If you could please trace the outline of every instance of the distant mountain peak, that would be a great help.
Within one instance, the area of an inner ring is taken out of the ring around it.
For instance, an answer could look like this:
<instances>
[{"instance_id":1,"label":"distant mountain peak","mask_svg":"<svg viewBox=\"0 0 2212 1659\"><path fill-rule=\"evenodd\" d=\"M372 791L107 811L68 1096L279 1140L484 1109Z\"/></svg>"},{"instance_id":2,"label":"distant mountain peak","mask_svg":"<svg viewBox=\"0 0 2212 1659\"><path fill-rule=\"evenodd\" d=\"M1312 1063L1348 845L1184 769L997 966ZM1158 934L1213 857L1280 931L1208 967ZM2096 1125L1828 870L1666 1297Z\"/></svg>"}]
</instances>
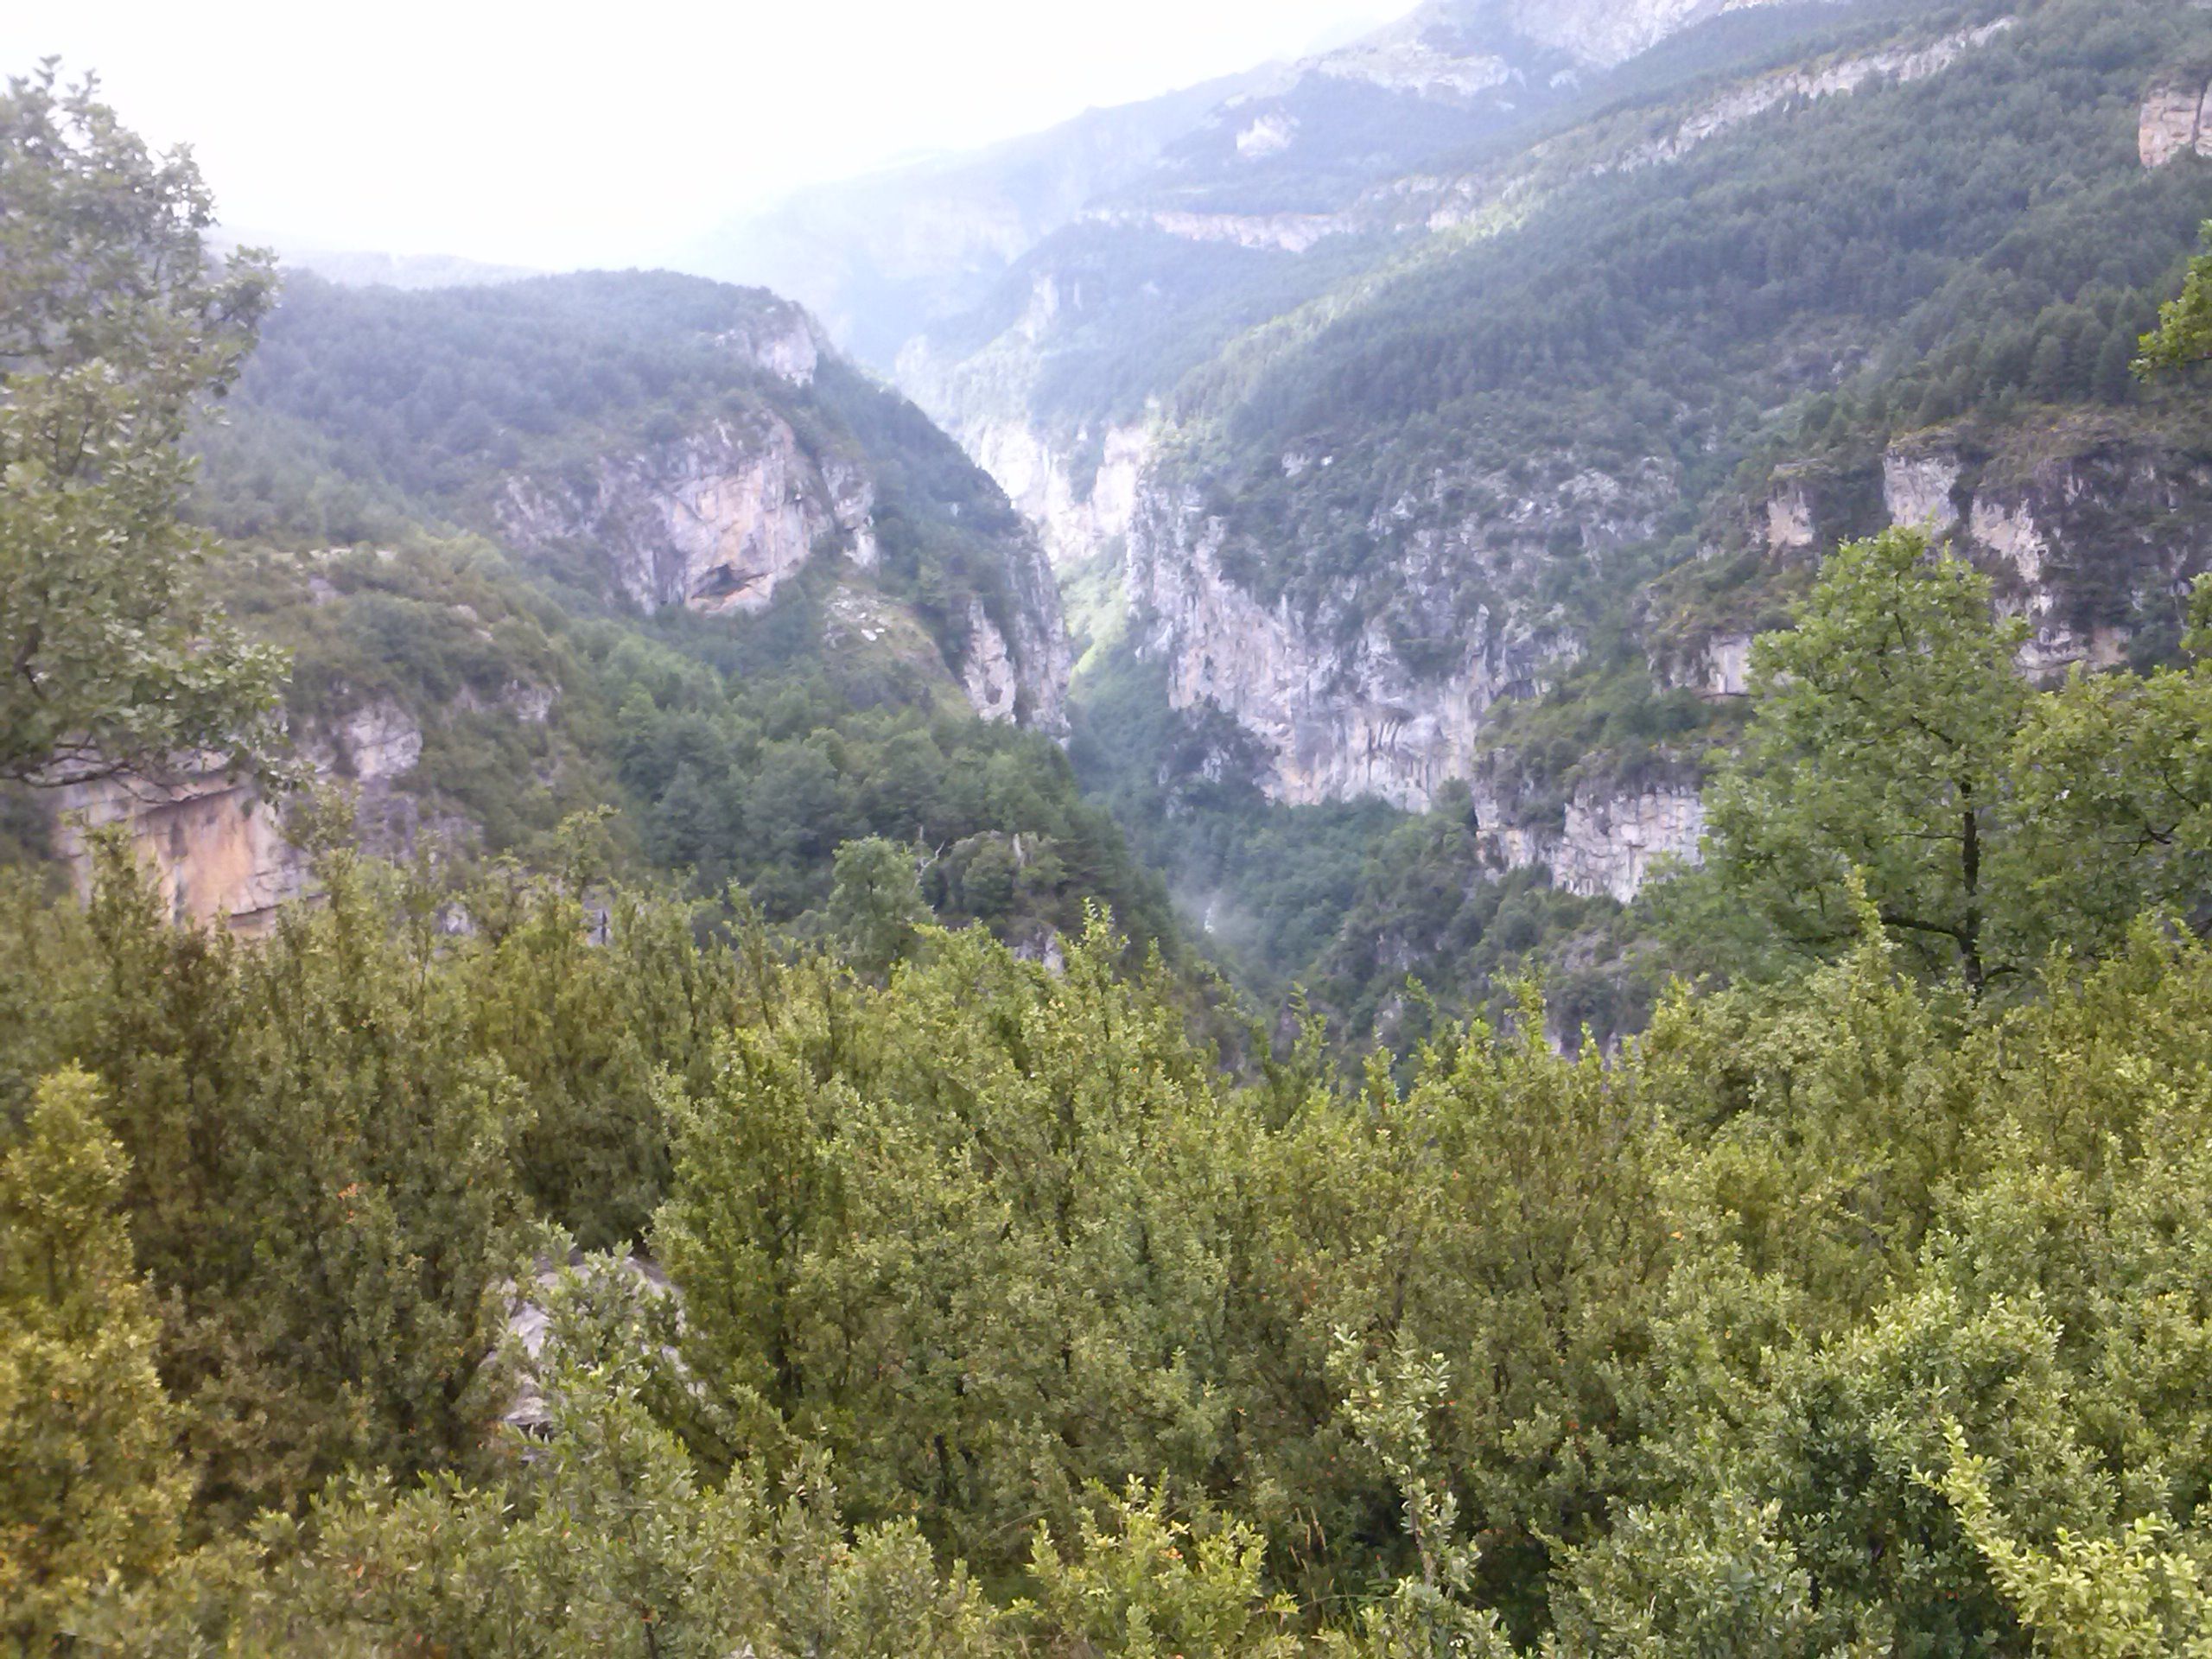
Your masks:
<instances>
[{"instance_id":1,"label":"distant mountain peak","mask_svg":"<svg viewBox=\"0 0 2212 1659\"><path fill-rule=\"evenodd\" d=\"M1394 78L1382 83L1403 89L1410 66L1427 65L1440 86L1453 74L1476 92L1501 83L1510 66L1531 48L1563 54L1584 67L1609 68L1656 46L1675 33L1730 12L1756 9L1783 0L1428 0L1407 17L1319 61L1325 73L1357 75L1362 64L1388 65ZM1498 78L1483 82L1485 66L1494 66Z\"/></svg>"}]
</instances>

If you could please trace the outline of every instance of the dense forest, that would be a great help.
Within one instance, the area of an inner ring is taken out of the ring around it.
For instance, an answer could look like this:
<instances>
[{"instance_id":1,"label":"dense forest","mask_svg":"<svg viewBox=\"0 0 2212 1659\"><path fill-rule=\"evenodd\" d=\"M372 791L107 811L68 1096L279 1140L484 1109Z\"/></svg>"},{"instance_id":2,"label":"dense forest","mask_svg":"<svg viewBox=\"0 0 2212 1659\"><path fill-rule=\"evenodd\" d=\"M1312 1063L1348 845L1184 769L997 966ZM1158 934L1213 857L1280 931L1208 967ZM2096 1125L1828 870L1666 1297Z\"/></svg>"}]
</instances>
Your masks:
<instances>
[{"instance_id":1,"label":"dense forest","mask_svg":"<svg viewBox=\"0 0 2212 1659\"><path fill-rule=\"evenodd\" d=\"M0 1652L25 1655L1221 1656L2206 1655L2212 1643L2212 581L2197 584L2165 658L2033 681L1992 575L1910 527L1840 542L1785 591L1707 792L1707 864L1660 887L1636 938L1649 1006L1616 1019L1614 983L1515 980L1515 959L1545 936L1618 925L1529 874L1475 891L1465 799L1387 824L1347 807L1283 842L1222 753L1235 731L1147 729L1157 690L1129 681L1063 752L949 698L928 574L979 550L962 521L1007 511L908 407L834 369L798 401L659 332L740 327L758 299L617 278L423 301L432 332L385 331L404 297L302 286L289 314L258 256L205 257L213 204L188 157L159 157L49 68L1 99L0 351L0 775L34 792L213 750L276 798L302 785L300 741L369 696L421 719L423 799L471 827L469 856L370 856L340 788L291 796L314 887L258 938L176 924L124 829L96 836L82 898L28 854L0 870ZM650 435L655 397L772 399L882 458L884 576L915 652L823 649L842 567L819 561L760 616L644 615L493 546L443 393L409 406L421 377L478 372L468 401L539 465ZM1078 766L1191 799L1138 804L1272 892L1261 949L1331 964L1382 1045L1236 996L1200 971ZM2207 396L2212 255L2157 283L2113 404ZM531 430L531 387L621 363L587 424ZM1454 963L1469 1019L1403 978L1402 955ZM259 335L353 346L252 367ZM1201 751L1148 785L1130 757L1174 742ZM1376 957L1343 961L1346 906ZM299 515L346 503L361 537Z\"/></svg>"},{"instance_id":2,"label":"dense forest","mask_svg":"<svg viewBox=\"0 0 2212 1659\"><path fill-rule=\"evenodd\" d=\"M1533 992L1505 1025L1447 1026L1392 1071L1332 1059L1318 1031L1227 1071L1166 967L1132 969L1102 919L1052 969L924 920L917 893L841 859L852 959L791 947L743 913L604 887L588 849L537 880L445 891L332 848L322 901L253 944L172 927L113 845L89 911L13 881L8 899L0 1425L7 1438L9 1632L32 1651L238 1651L1276 1653L2186 1652L2212 1634L2205 1168L2212 963L2176 913L2202 893L2208 809L2171 813L2166 779L2201 802L2211 670L2082 683L2024 706L1981 582L1901 537L1843 551L1806 611L1804 652L1776 658L1735 793L1755 807L1701 897L1777 965L1727 989L1678 988L1617 1059L1558 1055ZM1992 877L1935 833L1981 799ZM2014 856L2056 816L2091 861ZM500 1333L526 1297L552 1321L534 1350ZM1893 741L1956 714L1953 743ZM671 1288L621 1262L646 1246Z\"/></svg>"}]
</instances>

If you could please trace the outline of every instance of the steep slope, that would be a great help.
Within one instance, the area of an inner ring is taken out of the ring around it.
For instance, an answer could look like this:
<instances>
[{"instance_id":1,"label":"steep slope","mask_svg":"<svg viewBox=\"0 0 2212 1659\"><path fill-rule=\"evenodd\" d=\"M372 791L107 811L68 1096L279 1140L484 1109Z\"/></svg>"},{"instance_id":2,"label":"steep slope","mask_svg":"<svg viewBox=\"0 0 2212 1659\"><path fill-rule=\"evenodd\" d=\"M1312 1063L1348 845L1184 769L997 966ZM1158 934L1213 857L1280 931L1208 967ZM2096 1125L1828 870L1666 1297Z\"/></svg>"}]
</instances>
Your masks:
<instances>
[{"instance_id":1,"label":"steep slope","mask_svg":"<svg viewBox=\"0 0 2212 1659\"><path fill-rule=\"evenodd\" d=\"M223 423L203 432L202 516L248 550L232 564L232 613L296 655L288 712L300 759L353 797L354 836L378 852L468 863L510 851L547 861L568 816L615 804L599 857L687 874L709 891L739 880L771 916L820 929L840 845L874 835L913 847L925 893L948 920L982 920L1039 951L1103 895L1140 937L1161 937L1168 918L1104 814L1081 804L1060 747L1068 659L1057 593L1036 538L995 486L919 411L828 352L806 314L771 295L635 273L421 293L342 289L296 275ZM82 861L81 823L129 821L178 913L253 928L315 882L299 812L253 785L186 765L177 778L137 781L65 802L60 849Z\"/></svg>"},{"instance_id":2,"label":"steep slope","mask_svg":"<svg viewBox=\"0 0 2212 1659\"><path fill-rule=\"evenodd\" d=\"M1032 252L1061 233L1103 226L1129 232L1160 227L1178 239L1263 249L1302 249L1344 230L1338 212L1365 187L1395 177L1426 157L1508 130L1573 96L1592 77L1707 16L1781 4L1782 0L1635 0L1635 3L1551 5L1531 0L1431 0L1366 40L1301 62L1269 65L1127 107L1089 111L1059 127L970 156L931 158L840 184L804 190L776 207L725 222L679 253L679 265L719 279L762 284L805 302L861 360L887 370L916 341L965 334L977 309L1001 308L993 294Z\"/></svg>"},{"instance_id":3,"label":"steep slope","mask_svg":"<svg viewBox=\"0 0 2212 1659\"><path fill-rule=\"evenodd\" d=\"M898 364L901 384L1001 480L1065 564L1126 530L1135 474L1149 454L1152 406L1212 359L1236 373L1260 351L1281 349L1399 264L1518 223L1554 191L1597 170L1635 169L1670 159L1785 102L1847 91L1896 68L1875 49L1802 74L1803 57L1853 19L1920 6L1765 6L1669 37L1660 48L1609 68L1603 43L1539 7L1433 5L1372 41L1300 67L1287 85L1228 105L1136 194L1103 204L1026 256L988 304L908 343ZM1858 30L1875 48L1894 33L1876 24ZM1272 321L1289 338L1244 340ZM1659 7L1643 27L1689 10ZM1546 31L1560 45L1533 42L1522 29ZM1272 133L1264 145L1230 142Z\"/></svg>"},{"instance_id":4,"label":"steep slope","mask_svg":"<svg viewBox=\"0 0 2212 1659\"><path fill-rule=\"evenodd\" d=\"M1134 106L1090 111L1050 131L1011 141L975 156L931 158L843 183L806 191L772 208L719 225L679 253L677 264L718 279L760 285L792 296L823 318L837 339L865 361L887 366L910 337L982 302L1022 253L1076 218L1090 203L1146 175L1157 165L1163 149L1248 82L1233 79L1206 84Z\"/></svg>"},{"instance_id":5,"label":"steep slope","mask_svg":"<svg viewBox=\"0 0 2212 1659\"><path fill-rule=\"evenodd\" d=\"M1159 813L1176 828L1149 841L1197 916L1252 915L1280 899L1248 855L1268 814L1370 798L1466 826L1434 843L1471 895L1506 869L1542 870L1567 894L1628 900L1669 856L1696 856L1705 757L1729 737L1752 634L1779 621L1824 548L1842 534L1930 520L1985 564L2037 626L2029 672L2171 649L2179 592L2212 556L2192 525L2209 501L2205 436L2193 412L2134 386L2127 360L2212 204L2202 110L2212 19L2163 4L2043 3L1783 7L1698 22L1694 7L1612 10L1617 35L1574 9L1548 10L1580 84L1536 118L1338 197L1327 232L1268 247L1199 242L1189 224L1077 227L1033 253L994 318L908 351L909 383L1040 521L1077 595L1088 660L1076 693L1127 731L1140 683L1183 715L1148 756L1086 737L1077 753L1134 823ZM1601 67L1669 22L1689 24L1656 49ZM1339 912L1393 932L1399 923L1364 900ZM1225 804L1220 780L1242 767L1255 793ZM1387 876L1363 854L1337 888ZM1349 952L1402 970L1408 952Z\"/></svg>"},{"instance_id":6,"label":"steep slope","mask_svg":"<svg viewBox=\"0 0 2212 1659\"><path fill-rule=\"evenodd\" d=\"M409 294L345 290L298 279L238 392L257 442L304 429L354 483L492 537L582 592L646 613L676 607L706 614L766 613L785 585L825 558L857 586L880 589L912 606L940 647L951 682L973 687L979 713L1058 730L1067 664L1056 598L1033 537L996 492L921 416L828 351L806 313L767 294L658 274L542 278L501 288Z\"/></svg>"}]
</instances>

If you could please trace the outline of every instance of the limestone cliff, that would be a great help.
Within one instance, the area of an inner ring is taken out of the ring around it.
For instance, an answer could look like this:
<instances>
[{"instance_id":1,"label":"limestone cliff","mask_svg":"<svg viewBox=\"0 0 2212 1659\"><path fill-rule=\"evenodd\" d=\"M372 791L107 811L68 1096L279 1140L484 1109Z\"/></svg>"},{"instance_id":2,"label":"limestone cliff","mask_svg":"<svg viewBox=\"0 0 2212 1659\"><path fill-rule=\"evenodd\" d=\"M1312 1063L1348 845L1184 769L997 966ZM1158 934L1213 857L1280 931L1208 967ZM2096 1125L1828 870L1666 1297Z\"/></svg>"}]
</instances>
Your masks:
<instances>
[{"instance_id":1,"label":"limestone cliff","mask_svg":"<svg viewBox=\"0 0 2212 1659\"><path fill-rule=\"evenodd\" d=\"M54 817L54 852L67 862L81 891L90 883L90 832L119 825L126 828L162 905L177 921L258 934L271 925L281 906L315 892L309 856L288 838L283 806L270 800L257 783L210 761L183 764L175 776L159 780L122 775L58 791L48 804ZM393 856L410 849L420 827L420 809L404 787L422 757L424 736L421 725L397 703L377 698L301 735L300 750L319 779L347 786L363 845L372 853Z\"/></svg>"},{"instance_id":2,"label":"limestone cliff","mask_svg":"<svg viewBox=\"0 0 2212 1659\"><path fill-rule=\"evenodd\" d=\"M1934 434L1891 448L1884 460L1884 510L1891 524L1925 528L1959 548L1993 576L2000 603L2031 624L2022 666L2039 677L2056 675L2072 666L2109 667L2126 660L2131 642L2146 629L2176 629L2194 578L2212 567L2212 532L2203 528L2202 506L2212 499L2212 465L2113 423L2083 423L2056 442L2030 443L2017 436L1993 446L1972 433Z\"/></svg>"},{"instance_id":3,"label":"limestone cliff","mask_svg":"<svg viewBox=\"0 0 2212 1659\"><path fill-rule=\"evenodd\" d=\"M2186 155L2212 156L2212 86L2204 74L2173 75L2160 78L2145 96L2139 123L2139 150L2144 167L2152 168L2163 168Z\"/></svg>"},{"instance_id":4,"label":"limestone cliff","mask_svg":"<svg viewBox=\"0 0 2212 1659\"><path fill-rule=\"evenodd\" d=\"M1607 895L1624 903L1634 899L1666 859L1697 863L1705 825L1704 803L1696 787L1686 786L1621 794L1580 795L1569 802L1559 839L1547 847L1540 839L1529 848L1529 861L1549 866L1556 886L1582 896Z\"/></svg>"},{"instance_id":5,"label":"limestone cliff","mask_svg":"<svg viewBox=\"0 0 2212 1659\"><path fill-rule=\"evenodd\" d=\"M818 556L841 557L862 574L878 568L877 484L864 455L841 448L810 449L785 415L764 404L744 416L723 417L680 439L602 454L580 471L528 473L505 480L495 513L501 537L524 556L595 563L613 593L646 612L680 607L703 614L760 614L775 604L779 592ZM964 643L953 649L946 664L985 719L1015 719L1054 734L1065 729L1065 700L1071 661L1057 588L1035 535L977 530L982 556L1004 562L996 581L1011 604L994 615L977 601L957 622ZM793 370L819 367L800 347L811 334L786 334L751 348Z\"/></svg>"},{"instance_id":6,"label":"limestone cliff","mask_svg":"<svg viewBox=\"0 0 2212 1659\"><path fill-rule=\"evenodd\" d=\"M92 865L88 832L120 824L126 827L164 908L178 921L255 933L266 930L281 906L309 892L312 887L307 860L285 837L281 812L264 800L256 785L216 770L194 771L177 781L160 785L130 778L68 787L50 804L55 811L54 852L67 863L81 892L89 887Z\"/></svg>"},{"instance_id":7,"label":"limestone cliff","mask_svg":"<svg viewBox=\"0 0 2212 1659\"><path fill-rule=\"evenodd\" d=\"M1220 518L1205 514L1193 489L1154 482L1143 486L1128 539L1127 591L1141 653L1166 663L1171 701L1178 709L1220 708L1256 739L1268 760L1264 785L1272 798L1298 804L1370 796L1424 810L1446 780L1469 778L1485 744L1486 715L1499 699L1537 695L1579 658L1584 644L1537 591L1552 549L1565 537L1595 556L1649 535L1675 491L1670 470L1655 461L1622 479L1580 466L1568 455L1530 482L1484 473L1433 480L1430 491L1389 504L1370 531L1397 537L1388 596L1357 581L1338 580L1318 601L1302 605L1287 594L1265 604L1227 573L1236 535ZM1294 474L1330 460L1293 454L1283 464Z\"/></svg>"},{"instance_id":8,"label":"limestone cliff","mask_svg":"<svg viewBox=\"0 0 2212 1659\"><path fill-rule=\"evenodd\" d=\"M761 305L742 325L719 336L719 342L768 373L794 387L812 384L825 346L813 320L801 306L785 300L772 300Z\"/></svg>"},{"instance_id":9,"label":"limestone cliff","mask_svg":"<svg viewBox=\"0 0 2212 1659\"><path fill-rule=\"evenodd\" d=\"M779 587L806 564L820 543L833 543L863 567L874 562L873 486L856 467L818 461L804 451L791 425L764 411L747 422L723 420L679 441L599 457L584 477L527 476L509 480L497 511L501 531L520 550L542 552L563 546L588 546L605 562L615 589L646 611L679 606L702 612L758 613L770 607Z\"/></svg>"}]
</instances>

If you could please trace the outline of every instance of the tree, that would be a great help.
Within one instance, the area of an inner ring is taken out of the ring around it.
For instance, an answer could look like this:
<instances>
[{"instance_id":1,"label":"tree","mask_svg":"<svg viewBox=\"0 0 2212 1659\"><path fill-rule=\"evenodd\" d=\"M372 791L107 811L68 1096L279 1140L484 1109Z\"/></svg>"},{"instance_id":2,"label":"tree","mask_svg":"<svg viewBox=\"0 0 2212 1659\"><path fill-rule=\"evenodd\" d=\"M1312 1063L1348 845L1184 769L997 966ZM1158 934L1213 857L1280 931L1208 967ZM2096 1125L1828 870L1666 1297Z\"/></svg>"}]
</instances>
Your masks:
<instances>
[{"instance_id":1,"label":"tree","mask_svg":"<svg viewBox=\"0 0 2212 1659\"><path fill-rule=\"evenodd\" d=\"M909 952L918 929L931 920L931 912L920 893L913 853L884 839L873 837L842 844L835 857L835 886L830 903L830 922L842 953L851 964L866 971L880 973Z\"/></svg>"},{"instance_id":2,"label":"tree","mask_svg":"<svg viewBox=\"0 0 2212 1659\"><path fill-rule=\"evenodd\" d=\"M283 654L249 642L220 617L199 580L219 545L178 517L193 466L179 443L191 421L231 384L251 344L273 290L273 266L260 253L235 253L217 274L202 244L213 205L188 150L157 158L96 99L93 80L62 89L51 60L32 77L10 79L0 109L0 777L54 785L129 772L158 773L189 756L217 752L236 763L261 763L274 751Z\"/></svg>"},{"instance_id":3,"label":"tree","mask_svg":"<svg viewBox=\"0 0 2212 1659\"><path fill-rule=\"evenodd\" d=\"M2188 636L2194 661L2148 674L2071 675L2064 687L2036 700L2015 748L2014 767L2024 822L2041 855L2028 860L2026 888L2047 934L2091 951L2112 948L2145 907L2158 906L2202 928L2212 874L2212 668L2201 655L2212 637L2202 625ZM2212 618L2212 587L2196 601L2199 619Z\"/></svg>"},{"instance_id":4,"label":"tree","mask_svg":"<svg viewBox=\"0 0 2212 1659\"><path fill-rule=\"evenodd\" d=\"M172 1554L188 1486L175 1447L173 1412L154 1369L157 1324L145 1288L136 1277L130 1241L118 1207L124 1169L122 1150L100 1123L94 1079L72 1069L41 1083L27 1132L0 1164L0 1643L34 1655L44 1651L69 1607L101 1583L157 1569Z\"/></svg>"},{"instance_id":5,"label":"tree","mask_svg":"<svg viewBox=\"0 0 2212 1659\"><path fill-rule=\"evenodd\" d=\"M2212 359L2212 222L2205 226L2206 251L2190 263L2182 294L2162 307L2158 328L2143 336L2135 371L2144 378L2192 368Z\"/></svg>"},{"instance_id":6,"label":"tree","mask_svg":"<svg viewBox=\"0 0 2212 1659\"><path fill-rule=\"evenodd\" d=\"M2007 804L2009 753L2032 694L2015 666L2024 625L1993 617L1988 581L1949 553L1932 554L1923 532L1893 530L1871 540L1841 546L1828 560L1792 632L1763 639L1754 655L1755 715L1743 754L1713 791L1711 852L1715 877L1798 944L1827 953L1858 932L1851 874L1859 870L1882 924L1936 971L1956 970L1977 995L1991 976L2017 966L1994 900L2015 823Z\"/></svg>"}]
</instances>

